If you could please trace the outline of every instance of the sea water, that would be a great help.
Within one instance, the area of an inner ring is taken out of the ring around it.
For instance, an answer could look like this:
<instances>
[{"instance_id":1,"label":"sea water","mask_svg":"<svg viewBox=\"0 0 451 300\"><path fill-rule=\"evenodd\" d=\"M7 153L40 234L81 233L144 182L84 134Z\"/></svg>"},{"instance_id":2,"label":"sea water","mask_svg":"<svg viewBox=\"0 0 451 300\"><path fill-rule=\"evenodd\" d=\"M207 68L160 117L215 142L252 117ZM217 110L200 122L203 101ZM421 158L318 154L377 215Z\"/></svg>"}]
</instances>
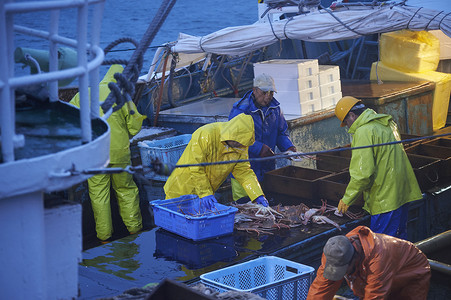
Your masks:
<instances>
[{"instance_id":1,"label":"sea water","mask_svg":"<svg viewBox=\"0 0 451 300\"><path fill-rule=\"evenodd\" d=\"M149 69L156 47L168 42L175 41L180 33L200 36L205 35L229 26L250 25L258 19L257 0L229 0L225 1L203 0L179 0L175 4L160 29L151 43L149 49L145 54L143 68L140 75L145 74ZM129 0L125 1L113 0L106 0L103 13L100 44L102 49L117 39L128 37L140 42L148 27L158 11L163 1L159 0ZM30 12L14 16L15 24L37 29L49 31L50 12ZM62 10L60 16L60 25L58 32L61 36L76 39L77 10L72 8ZM33 37L17 34L14 41L16 47L26 47L44 50L48 50L48 41ZM134 44L124 43L117 46L106 55L105 59L130 59L135 48ZM29 67L22 69L22 64L16 64L15 74L29 74ZM101 73L105 73L108 67L101 67ZM26 0L16 1L23 2Z\"/></svg>"}]
</instances>

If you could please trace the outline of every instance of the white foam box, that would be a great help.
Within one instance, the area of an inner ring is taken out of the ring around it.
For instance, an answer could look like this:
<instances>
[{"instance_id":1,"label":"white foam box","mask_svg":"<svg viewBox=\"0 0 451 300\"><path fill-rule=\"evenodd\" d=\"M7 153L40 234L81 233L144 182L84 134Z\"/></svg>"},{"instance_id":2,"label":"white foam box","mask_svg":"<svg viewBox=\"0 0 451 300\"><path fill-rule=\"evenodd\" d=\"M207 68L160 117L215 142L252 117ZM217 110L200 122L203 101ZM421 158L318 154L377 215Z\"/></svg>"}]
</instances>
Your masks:
<instances>
[{"instance_id":1,"label":"white foam box","mask_svg":"<svg viewBox=\"0 0 451 300\"><path fill-rule=\"evenodd\" d=\"M318 76L316 75L312 75L310 76L306 76L299 78L287 78L273 77L277 91L297 91L317 87L319 86Z\"/></svg>"},{"instance_id":2,"label":"white foam box","mask_svg":"<svg viewBox=\"0 0 451 300\"><path fill-rule=\"evenodd\" d=\"M440 30L433 30L428 32L432 33L432 34L439 39L440 47L440 60L449 59L451 59L451 38L446 35Z\"/></svg>"},{"instance_id":3,"label":"white foam box","mask_svg":"<svg viewBox=\"0 0 451 300\"><path fill-rule=\"evenodd\" d=\"M284 114L288 113L294 115L301 115L301 108L299 91L279 91L275 94L275 98L280 102L280 106Z\"/></svg>"},{"instance_id":4,"label":"white foam box","mask_svg":"<svg viewBox=\"0 0 451 300\"><path fill-rule=\"evenodd\" d=\"M305 101L301 102L301 115L303 116L311 113L317 111L321 110L321 100L319 97L318 99L307 101Z\"/></svg>"},{"instance_id":5,"label":"white foam box","mask_svg":"<svg viewBox=\"0 0 451 300\"><path fill-rule=\"evenodd\" d=\"M304 89L299 91L300 99L300 101L301 103L307 101L320 100L320 91L319 87L312 87L314 88Z\"/></svg>"},{"instance_id":6,"label":"white foam box","mask_svg":"<svg viewBox=\"0 0 451 300\"><path fill-rule=\"evenodd\" d=\"M326 109L334 107L338 101L342 98L342 93L340 92L338 93L333 94L323 97L321 97L321 109Z\"/></svg>"},{"instance_id":7,"label":"white foam box","mask_svg":"<svg viewBox=\"0 0 451 300\"><path fill-rule=\"evenodd\" d=\"M254 75L255 77L263 73L265 73L275 78L284 78L288 79L299 78L306 76L318 75L318 61L315 59L275 59L256 63L254 63Z\"/></svg>"},{"instance_id":8,"label":"white foam box","mask_svg":"<svg viewBox=\"0 0 451 300\"><path fill-rule=\"evenodd\" d=\"M336 81L324 84L321 84L319 88L320 90L320 96L323 97L324 97L341 92L341 81L339 80L337 81Z\"/></svg>"},{"instance_id":9,"label":"white foam box","mask_svg":"<svg viewBox=\"0 0 451 300\"><path fill-rule=\"evenodd\" d=\"M319 83L321 85L340 80L340 75L339 68L338 66L326 65L319 65L318 71Z\"/></svg>"}]
</instances>

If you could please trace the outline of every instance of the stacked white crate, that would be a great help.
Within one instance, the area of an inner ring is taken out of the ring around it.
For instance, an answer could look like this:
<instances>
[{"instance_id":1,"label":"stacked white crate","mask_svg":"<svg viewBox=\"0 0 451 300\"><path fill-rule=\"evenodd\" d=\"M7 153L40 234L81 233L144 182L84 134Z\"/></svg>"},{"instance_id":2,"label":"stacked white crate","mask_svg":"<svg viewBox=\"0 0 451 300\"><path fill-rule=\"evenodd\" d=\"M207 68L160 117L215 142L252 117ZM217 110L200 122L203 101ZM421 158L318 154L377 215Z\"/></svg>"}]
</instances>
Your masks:
<instances>
[{"instance_id":1,"label":"stacked white crate","mask_svg":"<svg viewBox=\"0 0 451 300\"><path fill-rule=\"evenodd\" d=\"M340 75L338 66L326 65L319 65L319 71L318 75L321 99L321 108L324 109L330 108L335 106L342 96L341 87Z\"/></svg>"},{"instance_id":2,"label":"stacked white crate","mask_svg":"<svg viewBox=\"0 0 451 300\"><path fill-rule=\"evenodd\" d=\"M279 101L284 114L299 115L305 115L311 112L321 109L321 100L319 87L318 62L316 59L276 59L272 60L254 63L254 75L255 77L263 73L265 73L273 77L277 91L275 98Z\"/></svg>"}]
</instances>

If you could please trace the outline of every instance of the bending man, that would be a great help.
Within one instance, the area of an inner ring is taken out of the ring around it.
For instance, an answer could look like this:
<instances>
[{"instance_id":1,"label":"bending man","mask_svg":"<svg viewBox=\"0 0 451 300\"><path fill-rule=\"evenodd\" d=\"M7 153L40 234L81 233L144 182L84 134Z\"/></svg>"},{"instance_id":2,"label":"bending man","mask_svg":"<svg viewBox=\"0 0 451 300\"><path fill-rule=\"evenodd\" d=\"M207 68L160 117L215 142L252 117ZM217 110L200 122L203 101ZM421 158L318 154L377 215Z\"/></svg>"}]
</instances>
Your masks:
<instances>
[{"instance_id":1,"label":"bending man","mask_svg":"<svg viewBox=\"0 0 451 300\"><path fill-rule=\"evenodd\" d=\"M317 272L317 276L310 287L307 300L328 299L332 300L339 289L344 278L355 295L361 299L410 299L427 300L431 274L429 262L423 252L410 242L387 235L375 233L365 226L358 226L345 236L336 236L329 239L324 247L321 264Z\"/></svg>"},{"instance_id":2,"label":"bending man","mask_svg":"<svg viewBox=\"0 0 451 300\"><path fill-rule=\"evenodd\" d=\"M190 141L183 153L177 164L190 164L248 159L248 147L254 143L254 126L252 117L244 114L240 114L228 122L218 122L205 125L199 128L194 132ZM188 194L198 195L209 208L216 201L214 194L230 173L232 173L245 190L250 199L262 205L267 206L268 204L255 174L250 167L249 162L236 163L226 164L177 168L170 175L164 187L166 199L176 198Z\"/></svg>"}]
</instances>

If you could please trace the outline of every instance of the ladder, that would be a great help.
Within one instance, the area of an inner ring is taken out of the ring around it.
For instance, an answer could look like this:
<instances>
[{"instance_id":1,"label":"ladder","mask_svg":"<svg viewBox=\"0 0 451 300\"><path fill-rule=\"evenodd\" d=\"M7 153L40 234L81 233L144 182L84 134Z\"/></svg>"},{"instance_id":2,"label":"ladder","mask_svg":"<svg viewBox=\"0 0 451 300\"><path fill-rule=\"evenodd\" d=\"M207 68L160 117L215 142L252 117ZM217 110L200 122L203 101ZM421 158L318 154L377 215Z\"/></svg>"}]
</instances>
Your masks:
<instances>
[{"instance_id":1,"label":"ladder","mask_svg":"<svg viewBox=\"0 0 451 300\"><path fill-rule=\"evenodd\" d=\"M372 35L368 36L363 36L359 38L360 45L350 55L347 66L346 74L350 75L350 79L369 79L371 69L371 65L373 62L378 60L378 44L377 35ZM355 59L352 58L355 56Z\"/></svg>"}]
</instances>

